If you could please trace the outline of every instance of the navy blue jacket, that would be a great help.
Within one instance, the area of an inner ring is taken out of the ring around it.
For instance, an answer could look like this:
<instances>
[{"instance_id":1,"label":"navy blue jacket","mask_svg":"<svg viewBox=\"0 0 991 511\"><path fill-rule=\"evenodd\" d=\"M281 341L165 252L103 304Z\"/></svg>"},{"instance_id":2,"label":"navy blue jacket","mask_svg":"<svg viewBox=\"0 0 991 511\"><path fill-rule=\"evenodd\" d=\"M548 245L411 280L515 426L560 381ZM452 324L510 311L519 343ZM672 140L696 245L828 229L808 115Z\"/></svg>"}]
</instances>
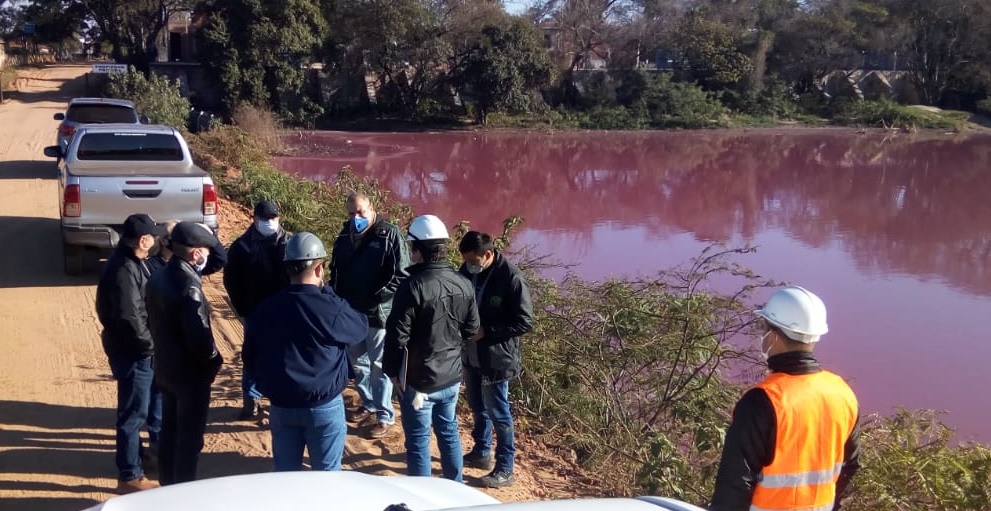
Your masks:
<instances>
[{"instance_id":1,"label":"navy blue jacket","mask_svg":"<svg viewBox=\"0 0 991 511\"><path fill-rule=\"evenodd\" d=\"M322 405L337 397L348 384L348 366L346 347L364 341L368 331L368 317L353 309L328 286L321 288L314 285L293 284L265 300L247 318L242 356L245 367L254 378L258 389L275 406L287 408L308 408Z\"/></svg>"}]
</instances>

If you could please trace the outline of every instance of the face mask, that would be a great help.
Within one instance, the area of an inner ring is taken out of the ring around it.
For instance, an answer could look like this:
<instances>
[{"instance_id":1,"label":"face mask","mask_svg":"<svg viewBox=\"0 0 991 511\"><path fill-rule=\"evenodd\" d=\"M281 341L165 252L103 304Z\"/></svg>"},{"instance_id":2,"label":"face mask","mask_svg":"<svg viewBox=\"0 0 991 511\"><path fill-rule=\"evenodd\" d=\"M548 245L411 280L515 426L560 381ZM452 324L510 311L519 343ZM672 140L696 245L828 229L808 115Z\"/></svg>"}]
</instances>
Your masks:
<instances>
[{"instance_id":1,"label":"face mask","mask_svg":"<svg viewBox=\"0 0 991 511\"><path fill-rule=\"evenodd\" d=\"M471 274L477 274L481 273L484 269L484 267L480 264L467 264L466 262L466 267L468 272Z\"/></svg>"},{"instance_id":2,"label":"face mask","mask_svg":"<svg viewBox=\"0 0 991 511\"><path fill-rule=\"evenodd\" d=\"M766 338L772 331L768 331L761 337L759 343L758 341L759 346L758 347L761 352L761 357L763 362L767 362L769 358L769 353L774 345L774 341L769 345L766 351L763 348L763 343Z\"/></svg>"},{"instance_id":3,"label":"face mask","mask_svg":"<svg viewBox=\"0 0 991 511\"><path fill-rule=\"evenodd\" d=\"M353 216L353 222L354 226L357 232L361 232L367 228L369 224L369 219L361 216Z\"/></svg>"},{"instance_id":4,"label":"face mask","mask_svg":"<svg viewBox=\"0 0 991 511\"><path fill-rule=\"evenodd\" d=\"M202 272L205 268L207 264L209 257L209 253L205 251L201 251L202 261L198 263L193 264L194 269L196 270L198 274L202 274Z\"/></svg>"},{"instance_id":5,"label":"face mask","mask_svg":"<svg viewBox=\"0 0 991 511\"><path fill-rule=\"evenodd\" d=\"M259 219L255 221L256 230L263 236L268 237L274 235L278 232L279 226L279 219Z\"/></svg>"}]
</instances>

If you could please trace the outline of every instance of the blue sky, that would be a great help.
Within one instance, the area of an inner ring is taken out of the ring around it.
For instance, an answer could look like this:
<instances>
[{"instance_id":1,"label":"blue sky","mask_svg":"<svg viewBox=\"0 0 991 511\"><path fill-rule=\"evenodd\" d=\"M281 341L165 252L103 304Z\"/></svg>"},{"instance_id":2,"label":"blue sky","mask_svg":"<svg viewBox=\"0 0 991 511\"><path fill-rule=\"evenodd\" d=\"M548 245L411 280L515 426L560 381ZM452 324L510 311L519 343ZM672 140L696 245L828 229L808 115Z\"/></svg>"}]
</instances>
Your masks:
<instances>
[{"instance_id":1,"label":"blue sky","mask_svg":"<svg viewBox=\"0 0 991 511\"><path fill-rule=\"evenodd\" d=\"M504 4L507 11L513 14L518 14L522 12L526 7L528 3L526 0L504 0Z\"/></svg>"}]
</instances>

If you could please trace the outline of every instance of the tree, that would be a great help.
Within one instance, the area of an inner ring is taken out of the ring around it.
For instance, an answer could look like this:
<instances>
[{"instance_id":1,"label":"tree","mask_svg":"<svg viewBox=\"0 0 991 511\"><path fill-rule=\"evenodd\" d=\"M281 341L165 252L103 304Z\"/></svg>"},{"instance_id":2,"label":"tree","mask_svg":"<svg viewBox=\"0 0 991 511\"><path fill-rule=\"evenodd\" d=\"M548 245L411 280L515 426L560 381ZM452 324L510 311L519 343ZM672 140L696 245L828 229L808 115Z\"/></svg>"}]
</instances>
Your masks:
<instances>
[{"instance_id":1,"label":"tree","mask_svg":"<svg viewBox=\"0 0 991 511\"><path fill-rule=\"evenodd\" d=\"M550 18L567 36L565 47L571 56L567 66L568 71L572 71L587 63L594 56L608 60L614 46L621 46L619 34L621 28L633 12L634 4L626 0L547 0L536 10L551 13Z\"/></svg>"},{"instance_id":2,"label":"tree","mask_svg":"<svg viewBox=\"0 0 991 511\"><path fill-rule=\"evenodd\" d=\"M111 45L111 55L116 61L134 65L140 70L147 73L157 54L157 41L171 14L181 9L191 8L191 0L76 0L84 7L89 19L98 26L101 34Z\"/></svg>"},{"instance_id":3,"label":"tree","mask_svg":"<svg viewBox=\"0 0 991 511\"><path fill-rule=\"evenodd\" d=\"M79 3L71 0L35 0L24 8L21 16L24 21L29 21L35 23L35 41L42 44L56 44L60 46L73 37L81 27L86 14L85 8Z\"/></svg>"},{"instance_id":4,"label":"tree","mask_svg":"<svg viewBox=\"0 0 991 511\"><path fill-rule=\"evenodd\" d=\"M915 0L887 0L886 5L892 16L894 39L902 44L905 49L905 60L913 80L919 89L925 102L931 105L940 105L952 78L969 65L983 61L985 68L989 63L987 57L989 31L988 26L991 21L991 8L985 0L937 0L922 2Z\"/></svg>"},{"instance_id":5,"label":"tree","mask_svg":"<svg viewBox=\"0 0 991 511\"><path fill-rule=\"evenodd\" d=\"M726 24L709 18L702 12L696 11L685 17L676 27L671 42L672 48L677 54L676 67L692 79L708 90L720 90L738 87L752 69L751 60L739 50L740 42L734 29Z\"/></svg>"},{"instance_id":6,"label":"tree","mask_svg":"<svg viewBox=\"0 0 991 511\"><path fill-rule=\"evenodd\" d=\"M294 123L310 123L323 109L308 98L306 88L308 68L317 58L319 48L327 32L327 23L316 0L288 0L281 2L267 2L260 0L217 0L204 6L208 21L199 34L201 61L223 90L224 111L231 113L242 102L264 105L281 114Z\"/></svg>"},{"instance_id":7,"label":"tree","mask_svg":"<svg viewBox=\"0 0 991 511\"><path fill-rule=\"evenodd\" d=\"M528 105L527 94L538 86L549 82L552 72L552 64L546 51L542 48L537 32L521 18L512 18L508 23L484 26L477 40L467 48L454 74L453 82L466 91L474 100L476 119L482 125L486 124L488 113L497 108L527 109Z\"/></svg>"},{"instance_id":8,"label":"tree","mask_svg":"<svg viewBox=\"0 0 991 511\"><path fill-rule=\"evenodd\" d=\"M452 48L446 36L451 32L450 21L463 2L430 2L423 0L332 0L327 15L336 28L326 43L329 63L348 72L364 74L369 71L378 75L385 91L385 103L392 102L403 117L412 118L422 99L432 93L442 81L445 71L443 65L451 56Z\"/></svg>"}]
</instances>

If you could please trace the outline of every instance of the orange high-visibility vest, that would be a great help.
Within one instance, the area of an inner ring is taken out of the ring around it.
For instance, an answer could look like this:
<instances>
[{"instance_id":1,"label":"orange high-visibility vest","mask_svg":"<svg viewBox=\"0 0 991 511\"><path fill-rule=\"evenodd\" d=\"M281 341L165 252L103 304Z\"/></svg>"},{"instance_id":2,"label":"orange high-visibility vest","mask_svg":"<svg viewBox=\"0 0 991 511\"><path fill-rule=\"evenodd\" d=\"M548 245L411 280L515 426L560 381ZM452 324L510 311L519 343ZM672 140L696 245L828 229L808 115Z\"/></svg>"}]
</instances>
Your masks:
<instances>
[{"instance_id":1,"label":"orange high-visibility vest","mask_svg":"<svg viewBox=\"0 0 991 511\"><path fill-rule=\"evenodd\" d=\"M843 464L845 444L857 422L858 404L854 393L841 377L827 371L795 375L778 372L771 374L756 386L765 391L776 413L776 441L773 461L762 469L762 478L756 485L749 511L831 511L834 505L837 481Z\"/></svg>"}]
</instances>

